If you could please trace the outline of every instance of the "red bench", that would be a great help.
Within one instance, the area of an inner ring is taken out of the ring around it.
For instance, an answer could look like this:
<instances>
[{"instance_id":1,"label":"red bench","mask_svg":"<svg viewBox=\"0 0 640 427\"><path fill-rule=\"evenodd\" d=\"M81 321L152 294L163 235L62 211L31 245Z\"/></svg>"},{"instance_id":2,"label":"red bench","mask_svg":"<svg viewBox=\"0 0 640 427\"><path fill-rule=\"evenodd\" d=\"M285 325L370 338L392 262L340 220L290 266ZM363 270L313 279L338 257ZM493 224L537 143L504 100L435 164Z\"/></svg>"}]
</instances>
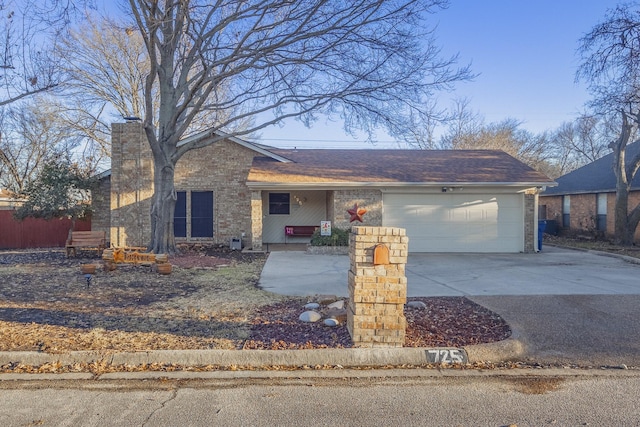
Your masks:
<instances>
[{"instance_id":1,"label":"red bench","mask_svg":"<svg viewBox=\"0 0 640 427\"><path fill-rule=\"evenodd\" d=\"M288 237L308 237L312 236L315 231L320 227L318 226L312 226L290 225L286 225L285 228L285 242Z\"/></svg>"}]
</instances>

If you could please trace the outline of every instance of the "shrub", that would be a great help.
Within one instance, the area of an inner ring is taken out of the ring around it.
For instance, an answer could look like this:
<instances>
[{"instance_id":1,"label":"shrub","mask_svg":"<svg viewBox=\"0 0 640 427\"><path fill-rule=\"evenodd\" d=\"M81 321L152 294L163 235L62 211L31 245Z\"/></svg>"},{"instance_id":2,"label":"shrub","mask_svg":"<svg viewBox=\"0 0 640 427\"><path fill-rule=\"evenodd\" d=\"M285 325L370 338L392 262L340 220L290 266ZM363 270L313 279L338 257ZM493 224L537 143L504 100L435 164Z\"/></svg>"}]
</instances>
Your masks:
<instances>
[{"instance_id":1,"label":"shrub","mask_svg":"<svg viewBox=\"0 0 640 427\"><path fill-rule=\"evenodd\" d=\"M349 232L346 230L335 228L333 228L331 236L322 236L319 229L316 230L312 236L310 244L313 246L349 246Z\"/></svg>"}]
</instances>

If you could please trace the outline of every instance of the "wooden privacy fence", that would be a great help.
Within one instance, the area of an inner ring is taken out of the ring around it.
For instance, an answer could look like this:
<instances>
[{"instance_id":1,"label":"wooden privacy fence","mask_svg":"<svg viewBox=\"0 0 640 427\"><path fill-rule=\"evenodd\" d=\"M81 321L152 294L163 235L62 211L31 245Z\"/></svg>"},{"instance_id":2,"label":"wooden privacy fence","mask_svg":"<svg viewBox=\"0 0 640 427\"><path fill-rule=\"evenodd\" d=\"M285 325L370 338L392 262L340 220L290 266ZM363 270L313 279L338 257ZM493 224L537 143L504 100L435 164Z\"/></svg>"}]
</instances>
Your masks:
<instances>
[{"instance_id":1,"label":"wooden privacy fence","mask_svg":"<svg viewBox=\"0 0 640 427\"><path fill-rule=\"evenodd\" d=\"M72 222L70 219L56 219L48 220L28 218L20 222L14 218L12 210L0 210L0 249L15 249L34 248L57 247L64 247ZM76 221L75 230L80 231L87 231L91 230L91 221L89 220Z\"/></svg>"}]
</instances>

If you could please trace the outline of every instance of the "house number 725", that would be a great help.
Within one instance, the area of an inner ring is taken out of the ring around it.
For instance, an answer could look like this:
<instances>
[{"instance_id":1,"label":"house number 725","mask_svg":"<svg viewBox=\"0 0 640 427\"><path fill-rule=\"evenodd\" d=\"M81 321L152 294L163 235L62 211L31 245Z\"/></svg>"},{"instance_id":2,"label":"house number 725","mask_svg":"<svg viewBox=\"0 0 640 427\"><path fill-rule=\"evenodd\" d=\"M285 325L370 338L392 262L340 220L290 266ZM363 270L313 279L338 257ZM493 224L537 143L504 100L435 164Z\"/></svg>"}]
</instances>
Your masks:
<instances>
[{"instance_id":1,"label":"house number 725","mask_svg":"<svg viewBox=\"0 0 640 427\"><path fill-rule=\"evenodd\" d=\"M446 364L459 363L467 363L468 359L465 351L461 349L427 349L428 361L430 363L442 363Z\"/></svg>"}]
</instances>

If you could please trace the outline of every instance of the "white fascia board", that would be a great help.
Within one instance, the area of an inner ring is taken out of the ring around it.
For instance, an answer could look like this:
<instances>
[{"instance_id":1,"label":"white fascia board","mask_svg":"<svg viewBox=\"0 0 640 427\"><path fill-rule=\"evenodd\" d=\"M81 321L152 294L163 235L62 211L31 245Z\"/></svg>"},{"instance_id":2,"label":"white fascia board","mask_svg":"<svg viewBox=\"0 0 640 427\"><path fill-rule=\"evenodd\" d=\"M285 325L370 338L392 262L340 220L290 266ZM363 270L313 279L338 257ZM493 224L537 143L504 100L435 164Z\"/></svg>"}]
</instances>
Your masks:
<instances>
[{"instance_id":1,"label":"white fascia board","mask_svg":"<svg viewBox=\"0 0 640 427\"><path fill-rule=\"evenodd\" d=\"M234 136L232 136L218 130L207 130L191 135L179 141L177 145L178 147L198 140L217 137L221 140L226 139L247 148L278 161L285 163L290 163L291 160L271 152L250 142L246 141Z\"/></svg>"},{"instance_id":2,"label":"white fascia board","mask_svg":"<svg viewBox=\"0 0 640 427\"><path fill-rule=\"evenodd\" d=\"M423 188L456 187L500 187L521 188L526 189L534 187L554 186L558 184L551 182L468 182L428 182L423 183L409 182L305 182L247 182L246 184L249 188L258 189L274 189L281 188L304 189L325 189L366 187L367 188L382 188L386 189L393 188L414 188L418 189Z\"/></svg>"}]
</instances>

